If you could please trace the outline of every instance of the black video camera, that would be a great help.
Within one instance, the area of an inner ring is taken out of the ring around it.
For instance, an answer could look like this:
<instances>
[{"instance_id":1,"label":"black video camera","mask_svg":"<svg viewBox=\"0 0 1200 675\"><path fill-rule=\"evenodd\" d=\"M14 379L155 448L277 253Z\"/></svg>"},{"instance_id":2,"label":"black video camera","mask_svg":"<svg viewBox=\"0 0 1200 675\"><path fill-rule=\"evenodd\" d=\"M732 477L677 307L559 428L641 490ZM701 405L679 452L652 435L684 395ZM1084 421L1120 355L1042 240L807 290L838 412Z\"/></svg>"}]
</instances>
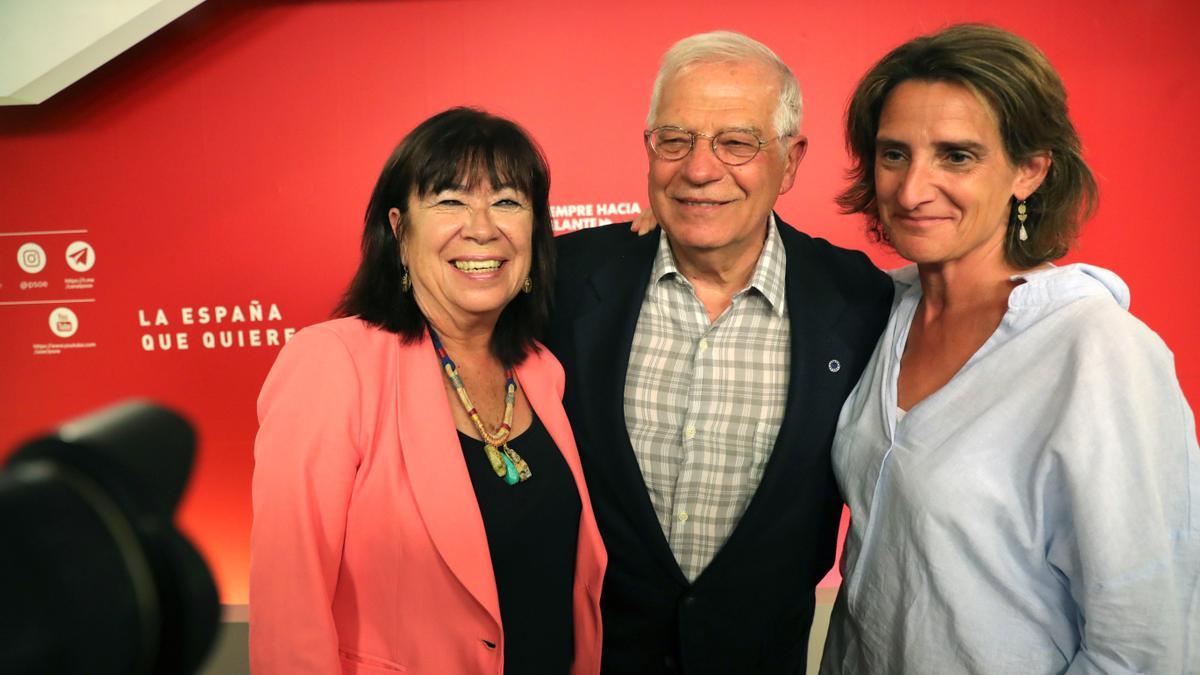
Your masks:
<instances>
[{"instance_id":1,"label":"black video camera","mask_svg":"<svg viewBox=\"0 0 1200 675\"><path fill-rule=\"evenodd\" d=\"M175 529L172 518L186 485L195 450L195 436L189 424L174 413L141 401L115 406L64 424L57 432L26 444L13 453L0 473L0 672L6 675L43 674L136 675L185 674L197 671L214 639L219 619L219 606L213 578L195 548Z\"/></svg>"}]
</instances>

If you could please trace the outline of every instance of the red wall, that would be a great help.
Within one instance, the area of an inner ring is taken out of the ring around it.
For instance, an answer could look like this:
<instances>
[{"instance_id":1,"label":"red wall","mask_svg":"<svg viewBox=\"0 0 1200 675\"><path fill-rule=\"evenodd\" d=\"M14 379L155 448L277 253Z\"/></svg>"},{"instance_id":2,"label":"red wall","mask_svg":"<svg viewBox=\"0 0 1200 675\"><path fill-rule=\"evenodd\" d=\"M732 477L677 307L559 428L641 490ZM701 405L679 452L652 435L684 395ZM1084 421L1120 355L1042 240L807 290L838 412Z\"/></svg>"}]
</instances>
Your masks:
<instances>
[{"instance_id":1,"label":"red wall","mask_svg":"<svg viewBox=\"0 0 1200 675\"><path fill-rule=\"evenodd\" d=\"M1200 145L1197 133L1200 5L1182 1L1057 3L1040 0L1013 0L991 11L948 0L820 3L610 2L593 9L571 3L428 0L419 2L211 0L40 106L0 109L0 419L0 454L52 423L125 396L141 394L189 414L200 430L200 459L181 517L215 569L225 603L245 602L255 397L277 347L205 348L205 331L297 328L326 318L356 262L361 216L374 178L394 143L422 118L451 105L472 104L515 118L529 128L545 147L554 171L554 205L646 202L641 134L656 59L671 42L693 32L718 28L738 29L770 45L793 67L804 89L810 150L795 187L777 206L787 220L839 244L867 249L880 265L897 262L865 240L859 219L837 215L832 201L846 166L839 121L854 80L885 50L914 35L962 20L990 22L1020 32L1040 45L1064 75L1087 157L1099 178L1103 204L1072 257L1115 269L1133 288L1133 310L1175 350L1180 380L1191 402L1200 401L1200 284L1187 280L1200 240L1190 209ZM276 320L183 324L182 310L219 307L248 313L252 300L279 311ZM63 251L77 238L95 246L96 266L85 274L68 270ZM77 334L62 340L48 330L50 311L67 305L79 317ZM17 249L28 240L43 246L48 263L33 276L16 266ZM187 333L188 350L144 350L143 335ZM92 278L93 288L68 288L66 278ZM143 327L139 312L152 324L161 308L169 325ZM54 230L87 230L73 234L6 235ZM28 281L46 281L45 288L21 288Z\"/></svg>"}]
</instances>

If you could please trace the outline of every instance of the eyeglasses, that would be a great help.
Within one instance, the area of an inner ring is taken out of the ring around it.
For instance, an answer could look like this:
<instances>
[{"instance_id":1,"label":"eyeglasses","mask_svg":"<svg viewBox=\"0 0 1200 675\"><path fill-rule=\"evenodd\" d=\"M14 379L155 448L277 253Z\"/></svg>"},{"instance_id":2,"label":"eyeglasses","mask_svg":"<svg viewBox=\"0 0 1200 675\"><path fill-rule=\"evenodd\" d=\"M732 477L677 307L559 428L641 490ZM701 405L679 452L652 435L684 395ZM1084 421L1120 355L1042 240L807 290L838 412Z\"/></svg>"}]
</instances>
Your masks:
<instances>
[{"instance_id":1,"label":"eyeglasses","mask_svg":"<svg viewBox=\"0 0 1200 675\"><path fill-rule=\"evenodd\" d=\"M750 131L740 130L728 130L712 135L695 132L673 126L662 126L645 132L644 137L652 151L661 159L669 161L681 160L692 151L697 137L711 138L711 147L714 154L719 160L728 165L735 166L746 164L756 157L764 145L779 138L763 139Z\"/></svg>"}]
</instances>

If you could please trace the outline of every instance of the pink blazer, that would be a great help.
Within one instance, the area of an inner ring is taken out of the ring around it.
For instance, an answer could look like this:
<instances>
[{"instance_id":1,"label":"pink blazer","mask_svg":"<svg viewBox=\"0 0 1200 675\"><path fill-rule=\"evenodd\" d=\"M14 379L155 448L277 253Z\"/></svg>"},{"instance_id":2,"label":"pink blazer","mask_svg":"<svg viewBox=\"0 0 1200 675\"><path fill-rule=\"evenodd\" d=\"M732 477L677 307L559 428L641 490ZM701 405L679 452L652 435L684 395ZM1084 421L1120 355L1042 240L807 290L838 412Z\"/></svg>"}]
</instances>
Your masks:
<instances>
[{"instance_id":1,"label":"pink blazer","mask_svg":"<svg viewBox=\"0 0 1200 675\"><path fill-rule=\"evenodd\" d=\"M429 339L403 346L397 336L353 319L339 319L301 330L280 353L257 401L260 427L255 446L249 620L251 668L255 674L451 674L502 673L505 644L485 530L460 447L437 361ZM575 675L599 672L601 636L599 597L606 556L592 512L573 437L561 403L564 380L562 367L545 349L515 369L520 386L571 469L582 503L574 587Z\"/></svg>"}]
</instances>

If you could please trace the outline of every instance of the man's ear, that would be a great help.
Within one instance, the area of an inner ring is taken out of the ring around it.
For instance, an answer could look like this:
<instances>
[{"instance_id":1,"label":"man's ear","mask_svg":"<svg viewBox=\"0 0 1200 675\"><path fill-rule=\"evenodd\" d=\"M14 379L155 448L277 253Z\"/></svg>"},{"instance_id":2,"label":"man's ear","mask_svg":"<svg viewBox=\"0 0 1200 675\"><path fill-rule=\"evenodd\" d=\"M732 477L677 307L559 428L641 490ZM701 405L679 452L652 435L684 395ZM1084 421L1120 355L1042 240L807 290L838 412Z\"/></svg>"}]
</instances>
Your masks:
<instances>
[{"instance_id":1,"label":"man's ear","mask_svg":"<svg viewBox=\"0 0 1200 675\"><path fill-rule=\"evenodd\" d=\"M785 155L786 164L779 192L781 195L789 191L794 183L796 172L807 151L808 141L805 135L798 134L789 139Z\"/></svg>"}]
</instances>

